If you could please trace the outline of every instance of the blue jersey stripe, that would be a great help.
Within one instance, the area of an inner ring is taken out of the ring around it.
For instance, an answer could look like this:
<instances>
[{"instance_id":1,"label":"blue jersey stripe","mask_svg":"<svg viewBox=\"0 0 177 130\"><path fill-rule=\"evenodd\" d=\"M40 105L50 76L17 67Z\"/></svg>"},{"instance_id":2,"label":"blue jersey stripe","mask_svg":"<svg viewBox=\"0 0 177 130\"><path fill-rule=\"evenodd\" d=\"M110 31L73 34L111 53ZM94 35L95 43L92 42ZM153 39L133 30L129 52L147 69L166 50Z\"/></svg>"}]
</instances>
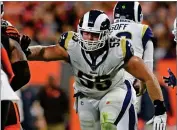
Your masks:
<instances>
[{"instance_id":1,"label":"blue jersey stripe","mask_svg":"<svg viewBox=\"0 0 177 130\"><path fill-rule=\"evenodd\" d=\"M132 46L130 42L128 41L126 41L126 51L124 60L125 64L134 54L134 51Z\"/></svg>"},{"instance_id":2,"label":"blue jersey stripe","mask_svg":"<svg viewBox=\"0 0 177 130\"><path fill-rule=\"evenodd\" d=\"M117 125L122 118L125 113L126 110L128 106L131 101L132 94L131 91L131 86L128 80L125 80L124 84L125 83L127 87L127 93L124 100L122 108L115 122L113 123L116 125L117 127Z\"/></svg>"},{"instance_id":3,"label":"blue jersey stripe","mask_svg":"<svg viewBox=\"0 0 177 130\"><path fill-rule=\"evenodd\" d=\"M153 35L152 30L148 27L145 32L142 38L143 49L145 49L146 45L148 41L149 40L153 38Z\"/></svg>"}]
</instances>

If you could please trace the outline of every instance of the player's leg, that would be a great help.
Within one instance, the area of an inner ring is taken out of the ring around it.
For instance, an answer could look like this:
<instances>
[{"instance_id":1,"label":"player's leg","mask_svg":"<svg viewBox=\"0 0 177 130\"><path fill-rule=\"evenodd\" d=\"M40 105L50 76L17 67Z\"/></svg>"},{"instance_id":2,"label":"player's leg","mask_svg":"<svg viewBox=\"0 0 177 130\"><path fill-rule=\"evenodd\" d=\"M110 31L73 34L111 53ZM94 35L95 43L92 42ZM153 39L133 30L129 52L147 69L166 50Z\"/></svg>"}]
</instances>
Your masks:
<instances>
[{"instance_id":1,"label":"player's leg","mask_svg":"<svg viewBox=\"0 0 177 130\"><path fill-rule=\"evenodd\" d=\"M6 100L2 100L4 101L1 101L1 129L4 130L7 119L10 105L10 101Z\"/></svg>"},{"instance_id":2,"label":"player's leg","mask_svg":"<svg viewBox=\"0 0 177 130\"><path fill-rule=\"evenodd\" d=\"M10 106L7 120L5 128L7 130L12 130L10 129L16 130L20 130L21 125L20 121L20 117L18 108L17 104L11 101L10 104Z\"/></svg>"},{"instance_id":3,"label":"player's leg","mask_svg":"<svg viewBox=\"0 0 177 130\"><path fill-rule=\"evenodd\" d=\"M78 108L78 112L81 128L83 130L100 130L100 126L99 113L98 111L86 97L82 98L79 98L78 101L78 106L76 105Z\"/></svg>"},{"instance_id":4,"label":"player's leg","mask_svg":"<svg viewBox=\"0 0 177 130\"><path fill-rule=\"evenodd\" d=\"M0 126L2 127L0 128L5 127L5 129L8 124L8 120L9 118L12 119L12 116L9 116L10 108L12 101L18 101L19 99L15 92L12 89L9 83L6 73L1 69L1 73L0 71L1 77L1 87L0 85L1 89L0 87L1 92L0 96L2 105L2 114L4 115L2 115L4 119L0 120L5 122L2 122L4 126Z\"/></svg>"},{"instance_id":5,"label":"player's leg","mask_svg":"<svg viewBox=\"0 0 177 130\"><path fill-rule=\"evenodd\" d=\"M111 91L104 96L101 100L99 105L101 122L101 130L129 130L129 123L131 123L131 122L127 121L127 120L122 123L122 120L125 118L132 118L131 120L135 117L136 119L135 115L136 115L134 110L131 105L132 105L132 95L131 88L132 90L130 83L127 81L125 81L125 84L121 87L116 88ZM131 126L131 127L137 123L133 122L132 122ZM127 126L127 129L125 129L125 126ZM135 127L134 129L131 130L135 130ZM129 115L130 114L132 115Z\"/></svg>"},{"instance_id":6,"label":"player's leg","mask_svg":"<svg viewBox=\"0 0 177 130\"><path fill-rule=\"evenodd\" d=\"M132 104L128 111L126 111L124 115L117 125L117 130L137 130L137 122L138 124L137 119L137 115L135 111L134 105Z\"/></svg>"}]
</instances>

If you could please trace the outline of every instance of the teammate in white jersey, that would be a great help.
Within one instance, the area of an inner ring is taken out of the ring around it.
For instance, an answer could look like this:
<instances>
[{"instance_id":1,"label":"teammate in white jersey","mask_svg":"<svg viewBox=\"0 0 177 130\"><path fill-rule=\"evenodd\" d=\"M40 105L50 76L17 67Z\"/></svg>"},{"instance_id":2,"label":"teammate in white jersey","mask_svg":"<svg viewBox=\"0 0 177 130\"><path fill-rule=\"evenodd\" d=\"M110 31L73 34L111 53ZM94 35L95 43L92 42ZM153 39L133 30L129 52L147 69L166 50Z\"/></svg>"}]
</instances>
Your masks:
<instances>
[{"instance_id":1,"label":"teammate in white jersey","mask_svg":"<svg viewBox=\"0 0 177 130\"><path fill-rule=\"evenodd\" d=\"M69 62L73 69L75 78L74 89L75 89L76 105L76 110L78 110L78 113L82 130L130 130L128 129L137 130L136 123L137 119L132 100L131 83L130 85L129 81L124 79L124 73L119 69L124 68L130 73L137 78L140 79L146 83L149 94L156 107L155 109L159 111L159 116L166 117L165 107L163 103L164 99L158 82L152 72L146 67L141 59L133 55L133 49L129 41L124 38L119 38L109 37L110 21L108 17L104 12L97 10L91 10L85 14L80 20L77 33L70 31L62 34L59 41L59 44L51 46L33 46L29 47L28 59L33 60L41 60L45 61L62 60ZM164 119L161 125L166 125Z\"/></svg>"},{"instance_id":2,"label":"teammate in white jersey","mask_svg":"<svg viewBox=\"0 0 177 130\"><path fill-rule=\"evenodd\" d=\"M114 23L112 24L111 29L112 33L110 34L115 37L121 37L123 36L127 38L132 40L132 44L134 51L134 55L139 57L139 58L143 59L145 64L149 67L149 68L153 73L153 55L154 49L152 40L153 36L152 32L148 25L141 24L143 17L141 5L137 2L118 2L115 6L113 10ZM125 78L130 81L133 85L136 91L137 95L136 108L137 112L140 112L141 102L141 96L145 89L144 85L138 80L131 75L127 72L125 72Z\"/></svg>"},{"instance_id":3,"label":"teammate in white jersey","mask_svg":"<svg viewBox=\"0 0 177 130\"><path fill-rule=\"evenodd\" d=\"M153 73L153 54L154 50L153 43L152 37L153 39L153 34L149 26L144 24L142 24L143 17L141 5L140 6L139 2L118 2L115 6L113 10L114 23L112 24L111 29L112 33L110 34L114 37L125 37L132 40L132 44L134 51L134 55L139 57L139 58L143 59L145 64L149 67L149 68ZM144 84L142 83L127 72L125 72L125 78L130 81L133 85L137 93L137 100L135 104L137 112L141 111L140 110L141 104L141 94L143 94L145 89ZM160 128L163 129L164 127Z\"/></svg>"}]
</instances>

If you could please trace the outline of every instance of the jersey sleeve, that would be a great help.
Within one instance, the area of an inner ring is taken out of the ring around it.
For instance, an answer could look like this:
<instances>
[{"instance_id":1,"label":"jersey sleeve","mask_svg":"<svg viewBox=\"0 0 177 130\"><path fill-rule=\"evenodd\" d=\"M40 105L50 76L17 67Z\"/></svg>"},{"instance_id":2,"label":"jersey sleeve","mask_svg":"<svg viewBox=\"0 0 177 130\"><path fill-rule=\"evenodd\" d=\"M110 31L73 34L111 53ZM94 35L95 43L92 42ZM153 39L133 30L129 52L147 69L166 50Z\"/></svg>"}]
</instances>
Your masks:
<instances>
[{"instance_id":1,"label":"jersey sleeve","mask_svg":"<svg viewBox=\"0 0 177 130\"><path fill-rule=\"evenodd\" d=\"M152 40L153 36L154 38L151 28L147 25L143 25L142 34L142 42L144 50L146 46L146 45L149 40Z\"/></svg>"},{"instance_id":2,"label":"jersey sleeve","mask_svg":"<svg viewBox=\"0 0 177 130\"><path fill-rule=\"evenodd\" d=\"M124 63L125 63L134 55L134 51L132 45L131 46L131 41L130 40L126 40L126 38L121 38L120 43L121 43L121 47L123 55Z\"/></svg>"},{"instance_id":3,"label":"jersey sleeve","mask_svg":"<svg viewBox=\"0 0 177 130\"><path fill-rule=\"evenodd\" d=\"M153 59L154 49L153 42L152 41L148 41L146 46L146 50L145 48L143 58L145 64L149 67L149 68L153 73Z\"/></svg>"},{"instance_id":4,"label":"jersey sleeve","mask_svg":"<svg viewBox=\"0 0 177 130\"><path fill-rule=\"evenodd\" d=\"M66 50L68 50L69 41L73 38L74 32L70 31L68 32L66 32L61 35L58 42L61 47L62 47Z\"/></svg>"}]
</instances>

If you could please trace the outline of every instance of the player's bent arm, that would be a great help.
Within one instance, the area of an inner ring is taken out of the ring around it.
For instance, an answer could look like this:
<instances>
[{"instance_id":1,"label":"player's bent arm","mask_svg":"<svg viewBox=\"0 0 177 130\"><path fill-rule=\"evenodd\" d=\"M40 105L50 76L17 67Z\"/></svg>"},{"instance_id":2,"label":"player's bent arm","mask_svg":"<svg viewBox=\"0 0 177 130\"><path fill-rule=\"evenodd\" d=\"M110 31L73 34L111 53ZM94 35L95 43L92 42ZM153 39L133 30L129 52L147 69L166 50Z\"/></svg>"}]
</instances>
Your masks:
<instances>
[{"instance_id":1,"label":"player's bent arm","mask_svg":"<svg viewBox=\"0 0 177 130\"><path fill-rule=\"evenodd\" d=\"M19 44L20 43L18 43L14 40L10 38L9 37L9 41L10 49L11 53L10 60L12 64L19 61L27 61L27 59Z\"/></svg>"},{"instance_id":2,"label":"player's bent arm","mask_svg":"<svg viewBox=\"0 0 177 130\"><path fill-rule=\"evenodd\" d=\"M30 72L29 67L27 61L27 59L19 44L15 41L9 38L9 42L11 54L10 59L13 71L15 75L12 80L11 83L11 85L14 91L18 90L19 89L28 83L30 79Z\"/></svg>"},{"instance_id":3,"label":"player's bent arm","mask_svg":"<svg viewBox=\"0 0 177 130\"><path fill-rule=\"evenodd\" d=\"M31 46L29 47L30 53L27 58L28 58L28 60L44 61L50 61L63 60L68 61L69 59L69 57L67 51L62 48L61 46L57 45L52 45L50 46Z\"/></svg>"},{"instance_id":4,"label":"player's bent arm","mask_svg":"<svg viewBox=\"0 0 177 130\"><path fill-rule=\"evenodd\" d=\"M135 77L143 81L143 83L144 81L147 87L147 90L152 101L157 100L164 101L161 89L157 79L155 76L150 70L144 63L143 60L135 56L132 56L129 60L125 66L126 71L133 75Z\"/></svg>"}]
</instances>

